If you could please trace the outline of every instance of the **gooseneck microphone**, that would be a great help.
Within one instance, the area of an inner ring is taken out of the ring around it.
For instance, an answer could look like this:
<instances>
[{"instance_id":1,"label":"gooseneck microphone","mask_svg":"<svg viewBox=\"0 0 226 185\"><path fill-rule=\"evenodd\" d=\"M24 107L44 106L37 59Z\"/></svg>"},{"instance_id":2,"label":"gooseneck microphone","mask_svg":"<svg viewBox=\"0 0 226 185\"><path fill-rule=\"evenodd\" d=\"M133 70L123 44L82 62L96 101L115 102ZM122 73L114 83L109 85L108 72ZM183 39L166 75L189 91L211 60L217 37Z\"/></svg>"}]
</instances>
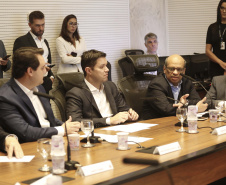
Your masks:
<instances>
[{"instance_id":1,"label":"gooseneck microphone","mask_svg":"<svg viewBox=\"0 0 226 185\"><path fill-rule=\"evenodd\" d=\"M67 130L67 126L65 121L65 129L67 141L68 142L67 147L67 161L65 163L65 169L70 170L74 170L78 168L74 165L76 164L79 164L79 162L75 161L71 161L71 150L70 148L68 135ZM39 96L44 97L50 99L55 99L55 97L51 95L44 93L33 91L33 94Z\"/></svg>"},{"instance_id":2,"label":"gooseneck microphone","mask_svg":"<svg viewBox=\"0 0 226 185\"><path fill-rule=\"evenodd\" d=\"M33 94L39 96L44 97L50 99L55 99L55 97L51 95L48 94L35 91L33 91Z\"/></svg>"},{"instance_id":3,"label":"gooseneck microphone","mask_svg":"<svg viewBox=\"0 0 226 185\"><path fill-rule=\"evenodd\" d=\"M210 100L210 106L212 109L212 100L213 100L211 96L207 90L203 85L203 84L191 77L187 75L180 73L181 76L185 78L195 82L199 84L205 91L208 96L209 96Z\"/></svg>"}]
</instances>

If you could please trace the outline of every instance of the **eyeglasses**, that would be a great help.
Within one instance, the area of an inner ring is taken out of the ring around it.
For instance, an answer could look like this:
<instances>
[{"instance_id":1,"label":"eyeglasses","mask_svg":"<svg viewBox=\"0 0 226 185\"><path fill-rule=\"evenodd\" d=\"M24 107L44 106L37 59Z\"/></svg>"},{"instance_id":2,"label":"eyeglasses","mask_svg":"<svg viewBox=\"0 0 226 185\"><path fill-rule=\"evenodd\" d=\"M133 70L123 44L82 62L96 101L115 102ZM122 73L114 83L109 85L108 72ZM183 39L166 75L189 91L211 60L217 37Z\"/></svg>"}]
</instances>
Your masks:
<instances>
[{"instance_id":1,"label":"eyeglasses","mask_svg":"<svg viewBox=\"0 0 226 185\"><path fill-rule=\"evenodd\" d=\"M221 6L220 9L220 10L225 11L226 11L226 7Z\"/></svg>"},{"instance_id":2,"label":"eyeglasses","mask_svg":"<svg viewBox=\"0 0 226 185\"><path fill-rule=\"evenodd\" d=\"M79 24L80 23L76 23L70 22L69 25L72 26L78 26Z\"/></svg>"},{"instance_id":3,"label":"eyeglasses","mask_svg":"<svg viewBox=\"0 0 226 185\"><path fill-rule=\"evenodd\" d=\"M180 73L184 71L184 68L177 68L171 67L167 67L168 71L172 73L173 72L176 70Z\"/></svg>"}]
</instances>

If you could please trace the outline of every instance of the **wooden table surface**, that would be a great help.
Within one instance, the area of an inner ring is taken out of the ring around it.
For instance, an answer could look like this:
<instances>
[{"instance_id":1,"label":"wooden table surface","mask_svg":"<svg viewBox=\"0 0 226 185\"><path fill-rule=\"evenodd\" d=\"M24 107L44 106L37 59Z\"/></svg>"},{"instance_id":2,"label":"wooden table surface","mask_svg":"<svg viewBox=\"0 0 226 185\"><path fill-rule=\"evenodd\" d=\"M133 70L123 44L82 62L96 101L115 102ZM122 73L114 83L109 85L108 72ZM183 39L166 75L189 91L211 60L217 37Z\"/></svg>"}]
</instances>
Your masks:
<instances>
[{"instance_id":1,"label":"wooden table surface","mask_svg":"<svg viewBox=\"0 0 226 185\"><path fill-rule=\"evenodd\" d=\"M163 118L141 121L143 123L155 123L159 125L138 132L130 133L129 136L145 137L154 138L151 140L141 143L142 146L149 147L157 145L158 146L178 141L182 149L162 156L137 152L137 145L130 145L131 149L126 151L122 151L116 150L118 144L113 144L105 142L96 144L96 146L92 148L84 148L80 147L78 151L72 151L72 160L78 161L83 166L109 160L110 159L115 169L86 177L82 177L76 174L74 170L69 171L61 176L72 177L76 179L65 183L65 185L74 184L95 184L115 178L150 167L149 165L124 164L121 160L125 157L133 157L147 159L156 159L161 163L176 159L185 155L195 155L197 151L207 148L226 141L226 134L224 135L218 136L210 134L211 128L204 128L200 129L198 134L179 133L174 130L179 129L173 125L178 121L176 117L167 117ZM226 159L225 159L226 150L214 152L212 156L205 158L205 156L192 163L187 163L180 165L183 169L172 169L171 173L175 184L200 184L200 182L206 184L223 177L226 175ZM49 174L48 172L42 172L38 171L38 168L43 165L43 160L39 153L36 150L36 142L31 142L22 144L25 155L35 155L35 157L30 163L0 163L0 184L15 184L16 182L20 182ZM208 166L209 170L205 169L201 170L207 178L199 182L195 183L199 177L199 170L196 174L192 173L193 168L192 167L200 163L200 169L204 168L202 165L207 163L212 165ZM161 179L168 183L168 178L165 172L152 174L153 183L152 184L162 184ZM197 126L202 127L207 126L216 127L220 126L224 123L209 123L208 119L207 121L199 121ZM114 135L116 131L106 131L99 128L94 130L97 133L109 134ZM182 173L183 171L189 174L188 175L187 179L177 178L176 173ZM213 161L219 156L224 156L224 158L219 158L218 162ZM197 176L193 180L189 175L190 171L193 176ZM151 182L147 179L144 179L143 184ZM155 183L154 183L155 175L157 179ZM205 161L201 161L201 159L205 159ZM51 167L51 162L48 162ZM5 155L2 152L1 155ZM218 165L222 163L223 165Z\"/></svg>"}]
</instances>

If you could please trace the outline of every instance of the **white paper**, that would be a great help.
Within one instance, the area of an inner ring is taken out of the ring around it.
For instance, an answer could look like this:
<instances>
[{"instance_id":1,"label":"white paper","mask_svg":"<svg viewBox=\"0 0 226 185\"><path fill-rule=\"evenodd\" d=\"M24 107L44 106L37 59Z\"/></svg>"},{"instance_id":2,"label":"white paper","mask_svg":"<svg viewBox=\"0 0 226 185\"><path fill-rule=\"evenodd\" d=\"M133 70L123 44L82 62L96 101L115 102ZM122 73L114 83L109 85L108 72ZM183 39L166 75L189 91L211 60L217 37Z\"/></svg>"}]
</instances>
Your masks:
<instances>
[{"instance_id":1,"label":"white paper","mask_svg":"<svg viewBox=\"0 0 226 185\"><path fill-rule=\"evenodd\" d=\"M198 118L203 116L205 114L210 112L208 111L204 111L206 112L198 113L197 112L197 116Z\"/></svg>"},{"instance_id":2,"label":"white paper","mask_svg":"<svg viewBox=\"0 0 226 185\"><path fill-rule=\"evenodd\" d=\"M128 132L130 133L139 131L147 129L151 129L149 128L157 125L159 124L140 123L132 123L134 124L124 125L119 125L103 128L100 130L109 130L123 132Z\"/></svg>"},{"instance_id":3,"label":"white paper","mask_svg":"<svg viewBox=\"0 0 226 185\"><path fill-rule=\"evenodd\" d=\"M221 135L226 133L226 126L222 126L222 127L215 128L212 132L213 135Z\"/></svg>"},{"instance_id":4,"label":"white paper","mask_svg":"<svg viewBox=\"0 0 226 185\"><path fill-rule=\"evenodd\" d=\"M108 135L104 134L94 133L95 136L100 136L100 137L108 142L113 143L118 143L118 140L117 135ZM133 142L128 142L128 144L134 144L143 142L153 139L153 138L138 137L136 136L128 136L128 141L132 141ZM86 137L86 135L82 135L79 137ZM137 143L134 143L135 142Z\"/></svg>"},{"instance_id":5,"label":"white paper","mask_svg":"<svg viewBox=\"0 0 226 185\"><path fill-rule=\"evenodd\" d=\"M23 158L19 159L17 159L16 157L12 157L10 160L7 156L0 156L0 162L29 162L36 156L33 155L31 156L24 156Z\"/></svg>"}]
</instances>

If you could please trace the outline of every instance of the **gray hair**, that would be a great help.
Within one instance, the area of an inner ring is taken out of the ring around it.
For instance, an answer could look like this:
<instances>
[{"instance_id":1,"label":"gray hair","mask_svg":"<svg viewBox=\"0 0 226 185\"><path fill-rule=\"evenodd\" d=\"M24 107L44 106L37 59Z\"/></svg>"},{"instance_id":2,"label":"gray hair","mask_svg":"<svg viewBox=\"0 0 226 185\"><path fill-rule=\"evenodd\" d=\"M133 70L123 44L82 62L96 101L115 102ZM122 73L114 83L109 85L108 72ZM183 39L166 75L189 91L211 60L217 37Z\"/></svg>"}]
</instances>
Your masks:
<instances>
[{"instance_id":1,"label":"gray hair","mask_svg":"<svg viewBox=\"0 0 226 185\"><path fill-rule=\"evenodd\" d=\"M147 34L146 34L144 38L145 43L146 43L148 38L156 38L157 40L157 35L151 32Z\"/></svg>"}]
</instances>

